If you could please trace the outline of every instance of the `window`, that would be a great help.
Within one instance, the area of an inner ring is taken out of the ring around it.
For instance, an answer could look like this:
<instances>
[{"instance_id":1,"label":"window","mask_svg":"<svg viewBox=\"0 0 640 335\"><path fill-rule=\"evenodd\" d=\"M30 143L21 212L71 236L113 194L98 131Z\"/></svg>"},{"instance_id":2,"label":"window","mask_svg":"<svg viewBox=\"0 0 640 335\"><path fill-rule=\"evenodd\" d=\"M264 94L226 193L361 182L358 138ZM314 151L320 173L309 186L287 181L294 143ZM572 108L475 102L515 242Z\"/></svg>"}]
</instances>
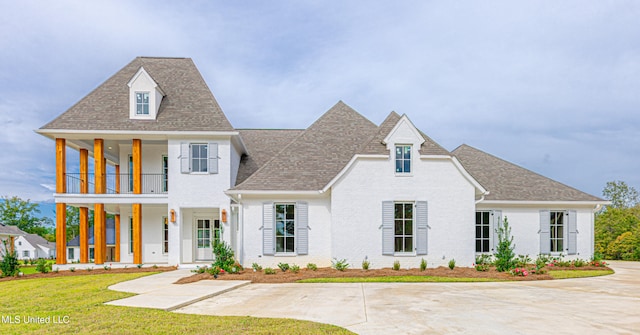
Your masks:
<instances>
[{"instance_id":1,"label":"window","mask_svg":"<svg viewBox=\"0 0 640 335\"><path fill-rule=\"evenodd\" d=\"M164 155L162 157L162 174L163 172L162 179L162 189L163 193L168 191L168 156Z\"/></svg>"},{"instance_id":2,"label":"window","mask_svg":"<svg viewBox=\"0 0 640 335\"><path fill-rule=\"evenodd\" d=\"M550 252L562 252L563 250L564 221L564 212L552 211L550 214Z\"/></svg>"},{"instance_id":3,"label":"window","mask_svg":"<svg viewBox=\"0 0 640 335\"><path fill-rule=\"evenodd\" d=\"M490 252L490 211L476 211L476 230L475 241L476 245L475 250L478 253L485 253Z\"/></svg>"},{"instance_id":4,"label":"window","mask_svg":"<svg viewBox=\"0 0 640 335\"><path fill-rule=\"evenodd\" d=\"M295 252L295 204L275 204L276 213L275 220L276 226L276 253L291 253Z\"/></svg>"},{"instance_id":5,"label":"window","mask_svg":"<svg viewBox=\"0 0 640 335\"><path fill-rule=\"evenodd\" d=\"M21 246L22 245L21 241L18 241L18 245Z\"/></svg>"},{"instance_id":6,"label":"window","mask_svg":"<svg viewBox=\"0 0 640 335\"><path fill-rule=\"evenodd\" d=\"M208 157L207 150L207 144L191 144L191 172L207 172L207 161Z\"/></svg>"},{"instance_id":7,"label":"window","mask_svg":"<svg viewBox=\"0 0 640 335\"><path fill-rule=\"evenodd\" d=\"M413 233L414 229L413 224L414 219L413 216L413 203L395 203L394 210L394 251L397 253L406 253L414 251L414 240Z\"/></svg>"},{"instance_id":8,"label":"window","mask_svg":"<svg viewBox=\"0 0 640 335\"><path fill-rule=\"evenodd\" d=\"M24 250L23 253L23 257L28 258L30 257L30 254L28 250Z\"/></svg>"},{"instance_id":9,"label":"window","mask_svg":"<svg viewBox=\"0 0 640 335\"><path fill-rule=\"evenodd\" d=\"M74 255L74 248L68 248L68 258L73 260L75 258Z\"/></svg>"},{"instance_id":10,"label":"window","mask_svg":"<svg viewBox=\"0 0 640 335\"><path fill-rule=\"evenodd\" d=\"M133 160L132 155L129 155L128 158L129 158L128 167L128 177L129 187L128 191L131 192L133 192L133 173L134 175L133 168Z\"/></svg>"},{"instance_id":11,"label":"window","mask_svg":"<svg viewBox=\"0 0 640 335\"><path fill-rule=\"evenodd\" d=\"M137 92L135 93L136 97L136 114L139 115L149 115L149 92Z\"/></svg>"},{"instance_id":12,"label":"window","mask_svg":"<svg viewBox=\"0 0 640 335\"><path fill-rule=\"evenodd\" d=\"M197 219L197 248L211 248L211 241L210 220L208 219Z\"/></svg>"},{"instance_id":13,"label":"window","mask_svg":"<svg viewBox=\"0 0 640 335\"><path fill-rule=\"evenodd\" d=\"M168 220L167 216L162 218L163 222L163 253L168 253L169 244L168 243L168 237L169 233L168 226Z\"/></svg>"},{"instance_id":14,"label":"window","mask_svg":"<svg viewBox=\"0 0 640 335\"><path fill-rule=\"evenodd\" d=\"M220 220L214 220L213 243L214 246L221 242L221 234L222 232L220 224Z\"/></svg>"},{"instance_id":15,"label":"window","mask_svg":"<svg viewBox=\"0 0 640 335\"><path fill-rule=\"evenodd\" d=\"M94 258L94 248L92 247L90 248L89 249L89 259L93 260Z\"/></svg>"},{"instance_id":16,"label":"window","mask_svg":"<svg viewBox=\"0 0 640 335\"><path fill-rule=\"evenodd\" d=\"M396 150L395 157L395 173L411 173L411 145L396 145L395 150Z\"/></svg>"},{"instance_id":17,"label":"window","mask_svg":"<svg viewBox=\"0 0 640 335\"><path fill-rule=\"evenodd\" d=\"M133 218L131 217L129 217L129 253L132 254L133 252Z\"/></svg>"}]
</instances>

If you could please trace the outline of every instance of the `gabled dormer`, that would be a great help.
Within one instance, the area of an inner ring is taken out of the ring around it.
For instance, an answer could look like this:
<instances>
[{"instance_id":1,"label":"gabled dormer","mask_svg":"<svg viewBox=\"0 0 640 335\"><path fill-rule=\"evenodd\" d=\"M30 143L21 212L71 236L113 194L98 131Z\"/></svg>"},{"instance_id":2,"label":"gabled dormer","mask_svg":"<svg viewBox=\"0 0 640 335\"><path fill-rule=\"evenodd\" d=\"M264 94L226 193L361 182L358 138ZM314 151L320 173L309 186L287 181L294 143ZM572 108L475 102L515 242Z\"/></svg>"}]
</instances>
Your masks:
<instances>
[{"instance_id":1,"label":"gabled dormer","mask_svg":"<svg viewBox=\"0 0 640 335\"><path fill-rule=\"evenodd\" d=\"M127 84L129 87L129 103L130 119L149 120L155 120L162 100L165 95L163 91L142 66L136 73Z\"/></svg>"},{"instance_id":2,"label":"gabled dormer","mask_svg":"<svg viewBox=\"0 0 640 335\"><path fill-rule=\"evenodd\" d=\"M420 132L413 124L405 114L400 119L384 139L383 142L392 155L391 159L395 160L395 171L396 175L411 175L413 172L413 163L415 158L419 157L419 150L425 141L424 138Z\"/></svg>"}]
</instances>

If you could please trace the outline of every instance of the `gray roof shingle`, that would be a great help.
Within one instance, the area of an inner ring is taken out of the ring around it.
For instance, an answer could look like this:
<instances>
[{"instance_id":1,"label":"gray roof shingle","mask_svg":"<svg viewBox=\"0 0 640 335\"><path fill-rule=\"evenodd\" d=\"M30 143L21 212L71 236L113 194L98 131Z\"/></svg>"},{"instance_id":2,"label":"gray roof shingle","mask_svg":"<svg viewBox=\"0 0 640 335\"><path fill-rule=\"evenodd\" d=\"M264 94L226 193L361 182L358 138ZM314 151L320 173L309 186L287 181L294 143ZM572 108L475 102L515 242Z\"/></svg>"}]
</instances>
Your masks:
<instances>
[{"instance_id":1,"label":"gray roof shingle","mask_svg":"<svg viewBox=\"0 0 640 335\"><path fill-rule=\"evenodd\" d=\"M600 202L604 200L573 188L501 159L475 148L464 144L453 151L454 155L471 175L475 179L490 193L486 196L485 200L520 201L595 201Z\"/></svg>"},{"instance_id":2,"label":"gray roof shingle","mask_svg":"<svg viewBox=\"0 0 640 335\"><path fill-rule=\"evenodd\" d=\"M28 234L24 235L24 237L33 247L42 246L50 248L55 248L55 242L50 242L45 239L42 237L36 234Z\"/></svg>"},{"instance_id":3,"label":"gray roof shingle","mask_svg":"<svg viewBox=\"0 0 640 335\"><path fill-rule=\"evenodd\" d=\"M41 128L41 130L110 130L133 131L231 131L233 128L221 109L192 60L188 58L161 58L137 57L131 62L58 117ZM166 94L161 103L156 120L130 120L129 115L129 88L127 84L140 68L144 68Z\"/></svg>"},{"instance_id":4,"label":"gray roof shingle","mask_svg":"<svg viewBox=\"0 0 640 335\"><path fill-rule=\"evenodd\" d=\"M244 181L236 186L234 190L290 190L303 191L320 190L330 182L346 165L364 142L368 140L378 127L363 116L344 103L340 101L284 148Z\"/></svg>"},{"instance_id":5,"label":"gray roof shingle","mask_svg":"<svg viewBox=\"0 0 640 335\"><path fill-rule=\"evenodd\" d=\"M26 235L26 233L21 230L16 226L4 224L5 223L0 223L0 235L10 235L15 236L22 235Z\"/></svg>"}]
</instances>

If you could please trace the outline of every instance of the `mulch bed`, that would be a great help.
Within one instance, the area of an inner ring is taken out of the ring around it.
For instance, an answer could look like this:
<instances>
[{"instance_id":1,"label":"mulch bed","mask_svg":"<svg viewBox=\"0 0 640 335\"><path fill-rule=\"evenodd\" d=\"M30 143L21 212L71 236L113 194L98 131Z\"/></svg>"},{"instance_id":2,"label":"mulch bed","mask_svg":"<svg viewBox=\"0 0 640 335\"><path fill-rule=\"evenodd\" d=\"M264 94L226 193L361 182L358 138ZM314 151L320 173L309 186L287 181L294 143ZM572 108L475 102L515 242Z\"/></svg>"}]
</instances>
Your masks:
<instances>
[{"instance_id":1,"label":"mulch bed","mask_svg":"<svg viewBox=\"0 0 640 335\"><path fill-rule=\"evenodd\" d=\"M290 271L283 272L276 268L276 274L267 275L262 272L255 272L250 269L246 269L238 274L233 274L225 273L218 276L217 280L248 280L254 283L291 283L302 279L317 278L356 277L404 276L433 276L444 277L487 278L517 281L548 280L554 279L548 274L531 274L525 277L513 276L507 272L499 272L492 268L487 272L478 271L473 268L457 267L452 270L447 267L442 267L435 268L429 268L424 271L417 269L406 269L394 270L389 268L365 270L357 269L348 269L344 271L339 271L332 268L319 268L315 271L305 269L301 269L297 274ZM175 283L178 284L183 284L195 282L202 280L214 280L213 276L207 273L202 273L182 278ZM553 270L601 270L610 268L586 266L577 268L573 267L554 267Z\"/></svg>"},{"instance_id":2,"label":"mulch bed","mask_svg":"<svg viewBox=\"0 0 640 335\"><path fill-rule=\"evenodd\" d=\"M44 278L48 278L68 276L93 275L108 274L134 273L147 272L163 272L176 270L176 267L172 266L173 267L159 267L155 268L151 267L136 268L138 267L124 268L113 268L109 270L106 270L102 267L96 267L89 271L84 268L78 268L73 272L67 270L63 271L44 273L39 273L29 274L21 276L0 278L0 282L5 281Z\"/></svg>"}]
</instances>

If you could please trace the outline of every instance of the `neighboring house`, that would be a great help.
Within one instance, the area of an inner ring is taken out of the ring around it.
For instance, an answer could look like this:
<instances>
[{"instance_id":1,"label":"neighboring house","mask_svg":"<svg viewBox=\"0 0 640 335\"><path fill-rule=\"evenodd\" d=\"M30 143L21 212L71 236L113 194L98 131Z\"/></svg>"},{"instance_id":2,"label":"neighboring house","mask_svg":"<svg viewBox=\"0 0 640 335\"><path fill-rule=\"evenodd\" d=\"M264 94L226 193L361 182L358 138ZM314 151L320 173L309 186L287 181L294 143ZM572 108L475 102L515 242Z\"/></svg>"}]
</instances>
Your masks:
<instances>
[{"instance_id":1,"label":"neighboring house","mask_svg":"<svg viewBox=\"0 0 640 335\"><path fill-rule=\"evenodd\" d=\"M20 236L27 234L15 226L9 225L3 224L5 223L0 223L0 258L1 260L8 251L10 252L15 251L15 239Z\"/></svg>"},{"instance_id":2,"label":"neighboring house","mask_svg":"<svg viewBox=\"0 0 640 335\"><path fill-rule=\"evenodd\" d=\"M25 234L24 236L20 236L15 239L15 247L18 259L28 259L51 258L55 257L56 253L56 243L48 241L42 237L36 234Z\"/></svg>"},{"instance_id":3,"label":"neighboring house","mask_svg":"<svg viewBox=\"0 0 640 335\"><path fill-rule=\"evenodd\" d=\"M107 249L105 261L109 262L113 262L115 258L115 219L106 219L106 243ZM70 262L80 262L80 236L76 236L67 243L67 260ZM89 260L94 259L94 241L93 230L88 230L88 240L89 254L88 256Z\"/></svg>"},{"instance_id":4,"label":"neighboring house","mask_svg":"<svg viewBox=\"0 0 640 335\"><path fill-rule=\"evenodd\" d=\"M606 201L557 182L466 145L449 152L416 127L407 116L391 112L379 126L340 101L306 129L278 130L233 128L190 58L154 58L138 57L65 112L36 132L56 141L57 183L54 197L61 214L67 204L81 208L80 261L88 262L87 210L95 209L95 263L100 264L107 259L105 211L115 215L114 262L187 264L212 261L212 242L218 238L229 243L244 267L255 262L269 267L281 262L304 265L312 261L320 266L330 266L332 258L345 259L355 268L366 258L373 267L390 267L396 259L405 267L418 267L422 257L432 266L444 265L452 258L460 265L471 266L477 254L494 252L497 241L495 229L503 218L509 217L517 254L545 254L587 259L593 255L593 215ZM66 147L79 151L80 173L69 173L66 167ZM58 232L64 232L65 215L57 216ZM66 263L65 250L60 249L58 263ZM94 171L88 171L88 156L93 158Z\"/></svg>"}]
</instances>

